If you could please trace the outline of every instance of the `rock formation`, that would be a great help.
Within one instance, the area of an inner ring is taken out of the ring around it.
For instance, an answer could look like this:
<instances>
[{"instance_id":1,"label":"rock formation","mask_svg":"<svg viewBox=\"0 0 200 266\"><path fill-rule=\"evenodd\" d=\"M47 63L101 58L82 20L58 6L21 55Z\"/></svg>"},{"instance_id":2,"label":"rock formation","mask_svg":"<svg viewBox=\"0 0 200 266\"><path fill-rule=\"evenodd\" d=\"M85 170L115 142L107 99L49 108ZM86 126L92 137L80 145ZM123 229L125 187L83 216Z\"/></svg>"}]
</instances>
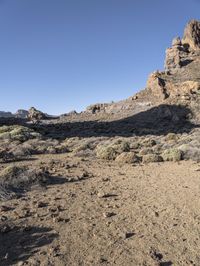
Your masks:
<instances>
[{"instance_id":1,"label":"rock formation","mask_svg":"<svg viewBox=\"0 0 200 266\"><path fill-rule=\"evenodd\" d=\"M43 112L42 112L33 107L31 107L28 112L28 116L27 117L30 121L35 122L45 119L47 119L46 113L45 115Z\"/></svg>"},{"instance_id":2,"label":"rock formation","mask_svg":"<svg viewBox=\"0 0 200 266\"><path fill-rule=\"evenodd\" d=\"M17 112L15 113L15 117L19 118L23 118L23 119L27 118L28 114L28 111L26 110L21 109L17 110Z\"/></svg>"},{"instance_id":3,"label":"rock formation","mask_svg":"<svg viewBox=\"0 0 200 266\"><path fill-rule=\"evenodd\" d=\"M172 99L177 100L177 98L184 100L190 100L200 93L200 78L199 74L200 66L200 22L193 20L187 24L185 29L183 38L178 37L174 38L172 42L172 46L166 50L165 69L163 72L155 72L149 76L147 83L147 90L149 94L155 96L156 101L161 100Z\"/></svg>"},{"instance_id":4,"label":"rock formation","mask_svg":"<svg viewBox=\"0 0 200 266\"><path fill-rule=\"evenodd\" d=\"M187 25L185 29L184 34L182 41L182 43L189 47L192 50L200 50L200 22L195 20L191 20Z\"/></svg>"}]
</instances>

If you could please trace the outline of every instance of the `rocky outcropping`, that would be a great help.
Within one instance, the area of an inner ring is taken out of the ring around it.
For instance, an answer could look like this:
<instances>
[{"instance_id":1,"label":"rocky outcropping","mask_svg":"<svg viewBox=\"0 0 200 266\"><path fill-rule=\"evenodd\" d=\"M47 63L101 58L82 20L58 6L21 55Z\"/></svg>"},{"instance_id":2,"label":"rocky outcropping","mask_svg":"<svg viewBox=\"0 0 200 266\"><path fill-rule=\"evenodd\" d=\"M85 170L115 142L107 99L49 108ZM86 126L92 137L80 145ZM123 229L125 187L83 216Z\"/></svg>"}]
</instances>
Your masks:
<instances>
[{"instance_id":1,"label":"rocky outcropping","mask_svg":"<svg viewBox=\"0 0 200 266\"><path fill-rule=\"evenodd\" d=\"M182 40L178 37L174 38L172 42L172 47L171 47L166 50L165 71L171 72L172 73L175 71L179 70L179 69L188 65L197 59L199 59L200 53L200 22L195 20L191 20L187 25L184 31L184 34Z\"/></svg>"},{"instance_id":2,"label":"rocky outcropping","mask_svg":"<svg viewBox=\"0 0 200 266\"><path fill-rule=\"evenodd\" d=\"M187 25L185 29L184 34L182 41L183 44L187 46L192 50L200 50L200 22L195 20L191 20Z\"/></svg>"},{"instance_id":3,"label":"rocky outcropping","mask_svg":"<svg viewBox=\"0 0 200 266\"><path fill-rule=\"evenodd\" d=\"M18 111L14 114L15 116L15 117L24 119L27 118L29 112L26 110L21 109L17 110Z\"/></svg>"},{"instance_id":4,"label":"rocky outcropping","mask_svg":"<svg viewBox=\"0 0 200 266\"><path fill-rule=\"evenodd\" d=\"M178 37L174 38L172 42L172 46L166 50L165 68L166 69L162 72L157 71L150 75L147 82L147 90L150 96L154 98L155 102L159 102L164 101L167 99L176 101L179 100L184 100L189 101L193 99L195 100L200 93L200 78L199 74L200 66L200 22L193 20L187 24L185 29L183 38Z\"/></svg>"},{"instance_id":5,"label":"rocky outcropping","mask_svg":"<svg viewBox=\"0 0 200 266\"><path fill-rule=\"evenodd\" d=\"M28 112L27 118L31 121L35 122L49 118L47 116L47 115L33 107L31 107Z\"/></svg>"},{"instance_id":6,"label":"rocky outcropping","mask_svg":"<svg viewBox=\"0 0 200 266\"><path fill-rule=\"evenodd\" d=\"M98 103L96 104L94 104L87 107L86 112L88 112L94 114L101 112L105 112L107 108L110 104L105 104L107 103L102 104Z\"/></svg>"}]
</instances>

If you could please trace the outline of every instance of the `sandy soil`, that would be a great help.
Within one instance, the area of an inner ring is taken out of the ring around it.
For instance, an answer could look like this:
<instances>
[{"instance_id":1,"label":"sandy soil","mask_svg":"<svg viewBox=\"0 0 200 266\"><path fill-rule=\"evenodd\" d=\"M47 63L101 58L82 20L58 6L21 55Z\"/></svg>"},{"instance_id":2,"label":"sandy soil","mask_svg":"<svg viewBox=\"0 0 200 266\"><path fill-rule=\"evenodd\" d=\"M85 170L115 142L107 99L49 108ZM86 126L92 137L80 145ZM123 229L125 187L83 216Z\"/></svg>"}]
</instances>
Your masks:
<instances>
[{"instance_id":1,"label":"sandy soil","mask_svg":"<svg viewBox=\"0 0 200 266\"><path fill-rule=\"evenodd\" d=\"M76 158L72 158L67 155L45 155L34 157L36 160L18 163L36 166L50 167L50 172L54 175L53 184L44 188L36 187L21 198L0 203L0 210L1 220L9 224L0 235L0 265L68 265L72 266L117 265L131 266L136 265L158 265L162 266L177 265L200 265L200 255L199 251L200 241L200 166L195 162L166 163L143 165L119 165L115 162L109 162Z\"/></svg>"}]
</instances>

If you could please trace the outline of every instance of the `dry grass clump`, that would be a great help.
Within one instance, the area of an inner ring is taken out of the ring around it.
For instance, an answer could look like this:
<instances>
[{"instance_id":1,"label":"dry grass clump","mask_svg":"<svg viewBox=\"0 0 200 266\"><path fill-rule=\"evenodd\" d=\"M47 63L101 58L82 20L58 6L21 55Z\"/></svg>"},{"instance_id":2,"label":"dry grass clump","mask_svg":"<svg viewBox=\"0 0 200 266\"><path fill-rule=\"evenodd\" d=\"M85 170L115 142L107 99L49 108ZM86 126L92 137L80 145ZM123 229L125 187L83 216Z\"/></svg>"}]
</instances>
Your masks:
<instances>
[{"instance_id":1,"label":"dry grass clump","mask_svg":"<svg viewBox=\"0 0 200 266\"><path fill-rule=\"evenodd\" d=\"M168 133L165 138L166 141L177 141L179 137L178 136L177 134L173 133Z\"/></svg>"},{"instance_id":2,"label":"dry grass clump","mask_svg":"<svg viewBox=\"0 0 200 266\"><path fill-rule=\"evenodd\" d=\"M41 136L40 134L31 129L27 127L16 125L12 125L14 126L4 126L0 127L0 139L5 140L14 141L18 141L23 142L29 139L38 138L42 137Z\"/></svg>"},{"instance_id":3,"label":"dry grass clump","mask_svg":"<svg viewBox=\"0 0 200 266\"><path fill-rule=\"evenodd\" d=\"M63 153L68 152L68 148L57 140L49 139L31 139L20 145L20 149L25 151L24 152L27 154L50 154Z\"/></svg>"},{"instance_id":4,"label":"dry grass clump","mask_svg":"<svg viewBox=\"0 0 200 266\"><path fill-rule=\"evenodd\" d=\"M154 152L154 150L152 148L146 147L148 148L143 148L139 151L139 155L144 156L142 155L153 154Z\"/></svg>"},{"instance_id":5,"label":"dry grass clump","mask_svg":"<svg viewBox=\"0 0 200 266\"><path fill-rule=\"evenodd\" d=\"M198 162L200 162L200 142L197 140L195 140L187 144L184 144L178 147L178 149L182 151L183 157L183 159L188 160L192 160Z\"/></svg>"},{"instance_id":6,"label":"dry grass clump","mask_svg":"<svg viewBox=\"0 0 200 266\"><path fill-rule=\"evenodd\" d=\"M152 147L156 145L157 144L155 140L150 138L147 138L141 143L143 147Z\"/></svg>"},{"instance_id":7,"label":"dry grass clump","mask_svg":"<svg viewBox=\"0 0 200 266\"><path fill-rule=\"evenodd\" d=\"M0 162L3 162L1 163L12 161L14 158L15 160L15 157L13 153L6 149L1 149L0 152Z\"/></svg>"},{"instance_id":8,"label":"dry grass clump","mask_svg":"<svg viewBox=\"0 0 200 266\"><path fill-rule=\"evenodd\" d=\"M63 145L67 145L66 146L70 152L78 153L79 152L89 150L94 150L96 147L100 142L105 140L105 138L101 137L95 137L85 138L71 137L73 138L68 138L63 142Z\"/></svg>"},{"instance_id":9,"label":"dry grass clump","mask_svg":"<svg viewBox=\"0 0 200 266\"><path fill-rule=\"evenodd\" d=\"M115 160L117 156L124 152L129 152L130 150L130 146L129 142L119 139L117 139L110 143L111 142L104 142L103 144L101 143L97 146L96 151L97 158L109 160Z\"/></svg>"},{"instance_id":10,"label":"dry grass clump","mask_svg":"<svg viewBox=\"0 0 200 266\"><path fill-rule=\"evenodd\" d=\"M161 154L161 155L164 161L179 161L183 159L183 152L180 150L176 148L171 148L166 150Z\"/></svg>"},{"instance_id":11,"label":"dry grass clump","mask_svg":"<svg viewBox=\"0 0 200 266\"><path fill-rule=\"evenodd\" d=\"M142 160L143 163L147 163L162 162L163 160L164 159L160 156L156 154L145 154L147 155L143 155Z\"/></svg>"},{"instance_id":12,"label":"dry grass clump","mask_svg":"<svg viewBox=\"0 0 200 266\"><path fill-rule=\"evenodd\" d=\"M37 184L43 184L47 179L47 175L44 171L35 169L29 169L28 167L22 166L11 165L3 169L0 173L0 199L4 197L5 197L5 194L6 190L9 195L8 191L16 192L22 190L28 190L32 185Z\"/></svg>"},{"instance_id":13,"label":"dry grass clump","mask_svg":"<svg viewBox=\"0 0 200 266\"><path fill-rule=\"evenodd\" d=\"M111 146L105 146L101 145L100 147L97 147L96 152L97 158L108 160L115 160L115 159L117 156L118 155L116 150Z\"/></svg>"},{"instance_id":14,"label":"dry grass clump","mask_svg":"<svg viewBox=\"0 0 200 266\"><path fill-rule=\"evenodd\" d=\"M116 157L115 161L119 163L126 163L128 164L137 163L141 161L140 157L137 156L136 153L132 152L124 152L122 153Z\"/></svg>"}]
</instances>

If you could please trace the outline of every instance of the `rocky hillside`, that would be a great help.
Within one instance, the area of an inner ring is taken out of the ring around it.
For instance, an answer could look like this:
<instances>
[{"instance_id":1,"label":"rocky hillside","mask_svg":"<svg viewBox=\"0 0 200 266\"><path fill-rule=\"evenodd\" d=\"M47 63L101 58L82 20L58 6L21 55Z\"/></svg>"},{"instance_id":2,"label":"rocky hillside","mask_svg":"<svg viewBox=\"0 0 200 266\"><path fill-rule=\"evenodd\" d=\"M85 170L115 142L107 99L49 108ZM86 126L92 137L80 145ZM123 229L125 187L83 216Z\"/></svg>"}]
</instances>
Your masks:
<instances>
[{"instance_id":1,"label":"rocky hillside","mask_svg":"<svg viewBox=\"0 0 200 266\"><path fill-rule=\"evenodd\" d=\"M183 38L177 37L173 39L171 47L166 50L166 55L164 71L156 71L149 75L146 86L146 88L129 99L112 104L96 104L88 107L86 111L87 112L95 114L100 113L111 113L115 114L124 112L137 113L152 108L153 106L157 106L161 104L174 104L190 106L196 115L198 116L198 110L200 95L200 76L199 72L200 68L200 22L192 19L185 27Z\"/></svg>"}]
</instances>

